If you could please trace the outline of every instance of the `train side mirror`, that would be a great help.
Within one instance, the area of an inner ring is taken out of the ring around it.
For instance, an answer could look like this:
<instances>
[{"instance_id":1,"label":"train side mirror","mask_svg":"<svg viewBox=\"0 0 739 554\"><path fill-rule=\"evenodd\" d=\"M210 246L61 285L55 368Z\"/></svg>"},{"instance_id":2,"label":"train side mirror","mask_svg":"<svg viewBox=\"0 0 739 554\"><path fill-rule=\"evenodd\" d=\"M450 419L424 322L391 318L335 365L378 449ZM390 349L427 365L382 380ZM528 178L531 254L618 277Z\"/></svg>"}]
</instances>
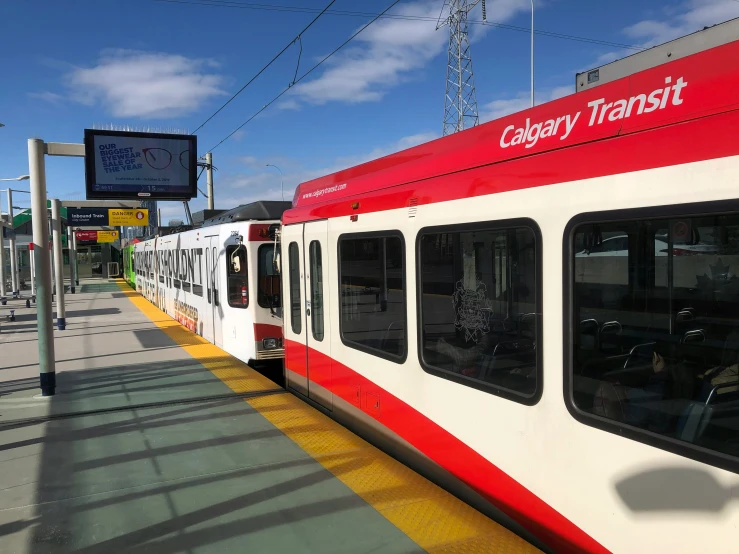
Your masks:
<instances>
[{"instance_id":1,"label":"train side mirror","mask_svg":"<svg viewBox=\"0 0 739 554\"><path fill-rule=\"evenodd\" d=\"M232 258L232 269L234 273L239 273L241 272L240 259L237 255L236 257Z\"/></svg>"},{"instance_id":2,"label":"train side mirror","mask_svg":"<svg viewBox=\"0 0 739 554\"><path fill-rule=\"evenodd\" d=\"M273 260L273 269L276 274L281 274L281 257L279 253L276 253Z\"/></svg>"}]
</instances>

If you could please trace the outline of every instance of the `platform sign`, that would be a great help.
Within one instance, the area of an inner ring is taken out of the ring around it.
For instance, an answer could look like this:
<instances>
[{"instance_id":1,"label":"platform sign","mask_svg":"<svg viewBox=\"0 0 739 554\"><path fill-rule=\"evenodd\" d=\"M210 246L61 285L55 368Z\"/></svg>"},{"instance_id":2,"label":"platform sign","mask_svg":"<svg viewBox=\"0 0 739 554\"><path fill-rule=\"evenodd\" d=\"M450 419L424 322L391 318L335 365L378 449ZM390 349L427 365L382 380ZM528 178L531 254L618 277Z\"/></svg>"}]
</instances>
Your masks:
<instances>
[{"instance_id":1,"label":"platform sign","mask_svg":"<svg viewBox=\"0 0 739 554\"><path fill-rule=\"evenodd\" d=\"M67 219L70 226L75 227L125 226L148 226L149 218L148 209L144 209L136 208L132 209L120 208L111 209L107 208L70 208L67 209Z\"/></svg>"},{"instance_id":2,"label":"platform sign","mask_svg":"<svg viewBox=\"0 0 739 554\"><path fill-rule=\"evenodd\" d=\"M75 231L76 240L80 243L111 243L117 241L119 237L118 231Z\"/></svg>"},{"instance_id":3,"label":"platform sign","mask_svg":"<svg viewBox=\"0 0 739 554\"><path fill-rule=\"evenodd\" d=\"M197 140L195 136L170 134L109 131L85 129L86 199L108 199L187 200L197 196Z\"/></svg>"},{"instance_id":4,"label":"platform sign","mask_svg":"<svg viewBox=\"0 0 739 554\"><path fill-rule=\"evenodd\" d=\"M75 237L78 243L97 243L97 231L75 231Z\"/></svg>"},{"instance_id":5,"label":"platform sign","mask_svg":"<svg viewBox=\"0 0 739 554\"><path fill-rule=\"evenodd\" d=\"M118 235L119 235L118 231L97 231L97 243L110 243L114 242L118 240Z\"/></svg>"}]
</instances>

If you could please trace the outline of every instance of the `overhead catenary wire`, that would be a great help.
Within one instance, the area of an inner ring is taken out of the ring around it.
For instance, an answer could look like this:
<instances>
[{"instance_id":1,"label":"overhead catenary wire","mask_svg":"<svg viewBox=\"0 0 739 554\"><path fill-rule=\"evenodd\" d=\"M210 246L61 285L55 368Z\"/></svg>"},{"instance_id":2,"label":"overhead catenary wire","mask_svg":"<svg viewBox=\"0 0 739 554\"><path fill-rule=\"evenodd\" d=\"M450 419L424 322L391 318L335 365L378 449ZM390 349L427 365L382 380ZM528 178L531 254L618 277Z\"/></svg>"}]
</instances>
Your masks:
<instances>
[{"instance_id":1,"label":"overhead catenary wire","mask_svg":"<svg viewBox=\"0 0 739 554\"><path fill-rule=\"evenodd\" d=\"M231 0L210 0L206 1L190 0L153 0L157 2L167 3L256 10L298 13L315 13L319 8L250 3ZM637 51L646 50L639 46L556 32L539 29L535 29L534 34L547 37L625 49ZM530 28L492 21L468 20L469 24L486 26L530 34ZM342 10L325 10L325 15L352 17L375 17L376 13ZM382 18L415 21L427 21L436 22L437 18L424 16L397 14L386 14Z\"/></svg>"},{"instance_id":2,"label":"overhead catenary wire","mask_svg":"<svg viewBox=\"0 0 739 554\"><path fill-rule=\"evenodd\" d=\"M285 51L297 41L300 40L300 50L302 55L302 41L301 36L334 4L336 0L331 0L327 6L321 10L315 18L293 39L243 86L234 94L219 108L199 126L190 134L194 134L203 127L219 113L276 61Z\"/></svg>"},{"instance_id":3,"label":"overhead catenary wire","mask_svg":"<svg viewBox=\"0 0 739 554\"><path fill-rule=\"evenodd\" d=\"M402 0L395 0L382 12L378 14L370 21L363 26L329 54L322 59L287 87L235 129L214 146L207 151L211 152L214 150L269 107L293 87L293 86L301 81L309 75L366 29Z\"/></svg>"}]
</instances>

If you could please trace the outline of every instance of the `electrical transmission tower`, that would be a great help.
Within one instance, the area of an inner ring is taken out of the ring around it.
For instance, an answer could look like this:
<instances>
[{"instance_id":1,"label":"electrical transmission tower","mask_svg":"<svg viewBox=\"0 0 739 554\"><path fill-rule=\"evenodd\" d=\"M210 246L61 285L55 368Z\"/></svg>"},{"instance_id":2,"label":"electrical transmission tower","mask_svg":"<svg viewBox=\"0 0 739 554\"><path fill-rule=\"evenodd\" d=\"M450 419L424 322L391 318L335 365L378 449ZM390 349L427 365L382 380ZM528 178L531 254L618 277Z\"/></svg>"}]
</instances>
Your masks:
<instances>
[{"instance_id":1,"label":"electrical transmission tower","mask_svg":"<svg viewBox=\"0 0 739 554\"><path fill-rule=\"evenodd\" d=\"M450 29L443 129L444 136L475 126L479 123L477 104L468 33L468 14L477 4L481 2L483 20L486 20L485 0L445 0L437 24L437 30L443 26L448 25Z\"/></svg>"}]
</instances>

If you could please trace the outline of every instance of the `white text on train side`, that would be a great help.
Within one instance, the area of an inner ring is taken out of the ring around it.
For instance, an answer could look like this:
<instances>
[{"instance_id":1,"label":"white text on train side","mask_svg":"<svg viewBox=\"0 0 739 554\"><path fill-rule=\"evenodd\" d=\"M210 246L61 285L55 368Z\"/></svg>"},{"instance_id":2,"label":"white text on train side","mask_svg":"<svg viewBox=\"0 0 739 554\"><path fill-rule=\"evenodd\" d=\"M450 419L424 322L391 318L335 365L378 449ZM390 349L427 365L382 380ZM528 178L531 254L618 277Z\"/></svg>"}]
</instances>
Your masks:
<instances>
[{"instance_id":1,"label":"white text on train side","mask_svg":"<svg viewBox=\"0 0 739 554\"><path fill-rule=\"evenodd\" d=\"M649 95L641 94L625 99L618 100L614 102L606 103L604 98L592 101L588 105L591 109L591 114L589 126L593 126L596 122L596 116L598 116L597 124L601 124L604 120L606 113L608 113L608 120L613 121L630 117L634 107L638 103L637 115L644 113L649 113L658 109L664 109L667 105L671 89L673 92L671 105L680 105L684 101L680 97L681 90L688 85L681 76L674 85L654 90ZM671 82L671 76L664 80L668 86Z\"/></svg>"},{"instance_id":2,"label":"white text on train side","mask_svg":"<svg viewBox=\"0 0 739 554\"><path fill-rule=\"evenodd\" d=\"M590 109L589 127L602 124L606 119L612 122L633 116L664 109L669 105L680 105L684 101L680 96L682 91L688 84L683 77L678 78L675 84L671 86L672 78L667 76L664 82L667 86L656 89L648 94L638 94L627 99L621 99L606 103L606 98L601 98L591 101L587 105ZM532 124L530 118L526 118L525 126L521 127L510 125L505 128L501 136L500 143L501 148L523 144L527 148L531 148L541 139L557 136L562 140L566 140L575 126L582 112L578 111L573 116L569 114L545 121Z\"/></svg>"}]
</instances>

